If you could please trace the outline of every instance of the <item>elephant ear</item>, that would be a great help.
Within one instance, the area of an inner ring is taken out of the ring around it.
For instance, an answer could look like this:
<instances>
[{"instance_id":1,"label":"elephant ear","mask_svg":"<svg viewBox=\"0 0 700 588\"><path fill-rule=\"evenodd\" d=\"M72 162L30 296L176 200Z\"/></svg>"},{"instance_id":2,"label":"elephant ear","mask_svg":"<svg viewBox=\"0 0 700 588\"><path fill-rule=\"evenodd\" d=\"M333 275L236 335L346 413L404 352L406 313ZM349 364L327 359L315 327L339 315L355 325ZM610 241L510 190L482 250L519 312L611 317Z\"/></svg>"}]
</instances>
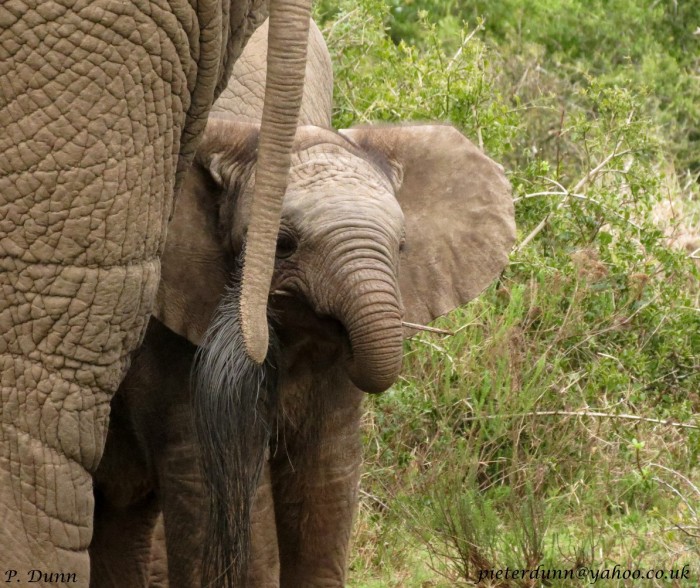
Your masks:
<instances>
[{"instance_id":1,"label":"elephant ear","mask_svg":"<svg viewBox=\"0 0 700 588\"><path fill-rule=\"evenodd\" d=\"M406 225L405 246L402 253L399 279L406 321L425 324L474 298L496 278L505 266L515 238L514 210L510 185L501 166L490 159L456 129L448 125L416 125L412 126L355 128L341 132L371 154L386 156L396 190L396 196L404 213ZM406 336L415 332L407 328Z\"/></svg>"},{"instance_id":2,"label":"elephant ear","mask_svg":"<svg viewBox=\"0 0 700 588\"><path fill-rule=\"evenodd\" d=\"M230 280L238 252L233 250L230 240L238 198L252 171L256 152L258 126L226 120L210 119L192 165L186 176L176 201L161 261L161 277L153 315L171 330L199 345Z\"/></svg>"}]
</instances>

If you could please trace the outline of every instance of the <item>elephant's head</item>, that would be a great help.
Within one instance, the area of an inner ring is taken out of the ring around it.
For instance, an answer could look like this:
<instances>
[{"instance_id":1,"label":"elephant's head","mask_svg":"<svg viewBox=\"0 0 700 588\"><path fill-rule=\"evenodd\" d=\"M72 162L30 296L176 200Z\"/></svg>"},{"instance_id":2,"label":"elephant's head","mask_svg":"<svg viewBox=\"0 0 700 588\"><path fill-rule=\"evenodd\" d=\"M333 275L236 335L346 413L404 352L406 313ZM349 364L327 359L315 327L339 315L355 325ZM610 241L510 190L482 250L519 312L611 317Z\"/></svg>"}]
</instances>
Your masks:
<instances>
[{"instance_id":1,"label":"elephant's head","mask_svg":"<svg viewBox=\"0 0 700 588\"><path fill-rule=\"evenodd\" d=\"M454 128L443 124L350 129L339 133L314 127L302 127L297 131L278 241L271 302L290 297L302 301L316 316L337 319L347 335L346 371L357 387L369 392L382 392L396 380L401 367L404 321L425 323L471 299L490 283L504 267L514 236L513 209L509 186L501 167L485 156ZM172 222L163 260L162 280L156 314L170 329L199 344L220 300L247 235L250 196L255 183L257 126L211 118Z\"/></svg>"}]
</instances>

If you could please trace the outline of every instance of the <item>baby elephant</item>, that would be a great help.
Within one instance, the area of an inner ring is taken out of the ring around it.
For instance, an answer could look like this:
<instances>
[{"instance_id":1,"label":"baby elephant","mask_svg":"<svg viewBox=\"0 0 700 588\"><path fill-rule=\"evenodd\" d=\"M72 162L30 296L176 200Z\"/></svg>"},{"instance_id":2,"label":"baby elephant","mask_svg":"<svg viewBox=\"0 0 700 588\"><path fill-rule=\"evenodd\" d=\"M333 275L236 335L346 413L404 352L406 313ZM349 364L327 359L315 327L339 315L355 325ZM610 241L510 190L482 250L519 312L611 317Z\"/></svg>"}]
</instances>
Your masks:
<instances>
[{"instance_id":1,"label":"baby elephant","mask_svg":"<svg viewBox=\"0 0 700 588\"><path fill-rule=\"evenodd\" d=\"M361 454L359 434L362 392L383 392L397 379L401 368L404 321L424 324L476 296L501 272L515 236L510 188L502 169L448 124L357 128L338 132L311 126L298 128L282 219L269 304L272 327L278 340L275 397L259 399L270 411L259 414L261 404L239 407L238 424L266 420L269 430L268 459L245 472L224 472L234 486L262 473L254 507L249 504L253 527L246 586L344 586L353 513L356 506ZM147 585L150 541L155 518L163 511L170 583L175 587L199 585L203 541L209 515L207 495L200 478L192 426L190 371L196 349L212 323L226 323L237 269L236 261L246 240L250 197L254 183L258 125L212 118L176 206L162 260L162 278L155 315L141 350L113 402L107 449L96 476L96 525L92 551L95 585ZM207 336L212 354L229 355L234 342ZM217 435L217 415L211 416L210 434ZM234 561L246 560L246 553L232 553ZM207 391L226 396L226 389Z\"/></svg>"}]
</instances>

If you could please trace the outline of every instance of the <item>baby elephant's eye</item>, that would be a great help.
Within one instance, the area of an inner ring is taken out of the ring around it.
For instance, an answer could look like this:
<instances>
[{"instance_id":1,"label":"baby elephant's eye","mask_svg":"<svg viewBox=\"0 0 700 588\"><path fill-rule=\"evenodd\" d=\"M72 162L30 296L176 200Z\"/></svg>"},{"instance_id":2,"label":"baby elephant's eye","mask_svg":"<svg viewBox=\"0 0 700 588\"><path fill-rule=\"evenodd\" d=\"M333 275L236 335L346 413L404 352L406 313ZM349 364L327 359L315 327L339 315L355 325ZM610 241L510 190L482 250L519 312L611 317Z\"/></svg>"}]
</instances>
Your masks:
<instances>
[{"instance_id":1,"label":"baby elephant's eye","mask_svg":"<svg viewBox=\"0 0 700 588\"><path fill-rule=\"evenodd\" d=\"M279 259L286 259L295 253L298 247L298 241L296 237L288 231L282 229L278 236L276 248L276 257Z\"/></svg>"}]
</instances>

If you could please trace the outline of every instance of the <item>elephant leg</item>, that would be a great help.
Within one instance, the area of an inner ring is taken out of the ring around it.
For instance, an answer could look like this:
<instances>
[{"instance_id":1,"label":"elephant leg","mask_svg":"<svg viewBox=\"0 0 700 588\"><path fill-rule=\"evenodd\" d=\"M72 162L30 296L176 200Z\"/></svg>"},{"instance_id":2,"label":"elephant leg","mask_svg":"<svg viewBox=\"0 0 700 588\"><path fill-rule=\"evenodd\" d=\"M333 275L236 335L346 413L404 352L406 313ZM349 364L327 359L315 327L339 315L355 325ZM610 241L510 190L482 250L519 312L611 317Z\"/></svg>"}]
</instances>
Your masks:
<instances>
[{"instance_id":1,"label":"elephant leg","mask_svg":"<svg viewBox=\"0 0 700 588\"><path fill-rule=\"evenodd\" d=\"M89 548L91 571L91 585L100 588L104 586L145 587L150 585L153 551L160 544L152 539L158 520L162 530L162 516L158 517L161 509L157 494L157 479L153 468L148 441L163 435L158 427L161 421L156 417L162 410L159 394L166 369L157 351L171 352L171 348L164 344L173 338L162 340L158 338L158 322L154 319L149 326L143 344L132 360L131 366L112 401L108 434L102 458L93 476L95 503L93 538ZM175 377L186 377L186 371L180 371ZM172 374L175 370L170 369L167 373Z\"/></svg>"},{"instance_id":2,"label":"elephant leg","mask_svg":"<svg viewBox=\"0 0 700 588\"><path fill-rule=\"evenodd\" d=\"M136 369L129 373L111 403L109 432L102 459L93 477L95 504L93 537L89 547L91 571L90 584L96 588L109 587L147 587L152 533L160 509L154 489L153 479L149 472L148 459L141 447L130 412L129 395L132 389L140 392L145 397L148 389L141 380L140 357L132 364Z\"/></svg>"},{"instance_id":3,"label":"elephant leg","mask_svg":"<svg viewBox=\"0 0 700 588\"><path fill-rule=\"evenodd\" d=\"M158 473L159 487L158 494L163 513L168 569L168 579L171 586L200 586L201 576L202 547L207 523L208 505L204 488L200 476L190 408L188 404L181 404L169 409L164 419L163 431L165 436L161 448L152 451Z\"/></svg>"},{"instance_id":4,"label":"elephant leg","mask_svg":"<svg viewBox=\"0 0 700 588\"><path fill-rule=\"evenodd\" d=\"M156 495L162 515L155 523L150 552L150 586L163 588L169 585L195 587L201 584L202 540L206 530L209 503L202 481L194 428L189 386L191 365L194 359L196 347L167 328L154 318L149 325L144 342L112 404L110 434L103 459L96 474L97 487L111 494L115 503L130 504L140 502L143 491ZM279 567L269 468L266 464L252 512L253 536L253 563L250 586L278 587Z\"/></svg>"},{"instance_id":5,"label":"elephant leg","mask_svg":"<svg viewBox=\"0 0 700 588\"><path fill-rule=\"evenodd\" d=\"M281 566L281 586L287 588L322 587L339 587L345 585L346 563L354 513L356 508L361 456L361 448L359 432L362 393L350 383L344 374L334 371L326 377L317 377L313 387L307 391L309 402L306 410L299 411L287 406L290 401L295 402L304 396L304 391L297 390L290 394L283 388L283 401L287 417L272 466L272 473ZM289 415L296 421L290 422Z\"/></svg>"},{"instance_id":6,"label":"elephant leg","mask_svg":"<svg viewBox=\"0 0 700 588\"><path fill-rule=\"evenodd\" d=\"M251 555L248 569L246 586L250 588L279 588L280 567L274 504L269 461L264 466L251 514Z\"/></svg>"},{"instance_id":7,"label":"elephant leg","mask_svg":"<svg viewBox=\"0 0 700 588\"><path fill-rule=\"evenodd\" d=\"M138 503L124 507L119 507L109 504L107 500L96 497L94 536L90 547L91 567L91 578L90 585L96 588L135 588L148 586L151 543L154 528L160 507L154 494L150 494Z\"/></svg>"},{"instance_id":8,"label":"elephant leg","mask_svg":"<svg viewBox=\"0 0 700 588\"><path fill-rule=\"evenodd\" d=\"M161 514L157 519L153 533L150 554L149 577L148 588L169 588L167 565L168 566L163 518Z\"/></svg>"}]
</instances>

